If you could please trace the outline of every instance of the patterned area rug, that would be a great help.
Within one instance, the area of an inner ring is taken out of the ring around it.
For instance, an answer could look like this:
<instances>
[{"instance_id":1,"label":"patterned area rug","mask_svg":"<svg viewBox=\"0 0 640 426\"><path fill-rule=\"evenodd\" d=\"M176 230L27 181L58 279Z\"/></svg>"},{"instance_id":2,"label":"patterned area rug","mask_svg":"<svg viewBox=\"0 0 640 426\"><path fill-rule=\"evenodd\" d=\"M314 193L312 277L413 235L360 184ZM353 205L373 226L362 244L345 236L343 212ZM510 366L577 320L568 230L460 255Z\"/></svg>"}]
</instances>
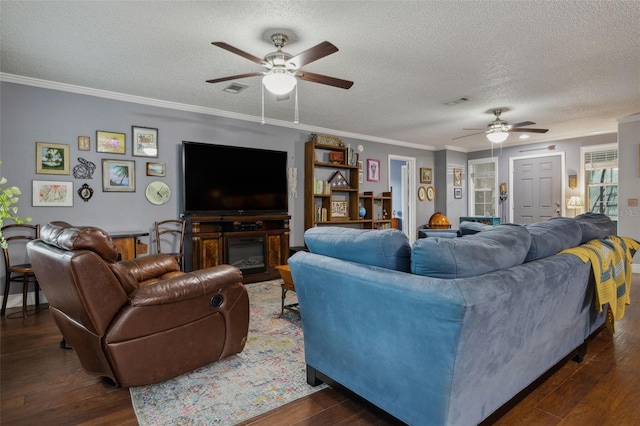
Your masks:
<instances>
[{"instance_id":1,"label":"patterned area rug","mask_svg":"<svg viewBox=\"0 0 640 426\"><path fill-rule=\"evenodd\" d=\"M256 416L292 401L322 389L327 385L312 387L306 383L302 327L298 315L285 310L285 317L280 319L281 279L246 285L250 301L250 319L248 340L242 352L170 380L153 385L130 388L133 407L140 425L232 425ZM295 302L295 293L288 291L286 303Z\"/></svg>"}]
</instances>

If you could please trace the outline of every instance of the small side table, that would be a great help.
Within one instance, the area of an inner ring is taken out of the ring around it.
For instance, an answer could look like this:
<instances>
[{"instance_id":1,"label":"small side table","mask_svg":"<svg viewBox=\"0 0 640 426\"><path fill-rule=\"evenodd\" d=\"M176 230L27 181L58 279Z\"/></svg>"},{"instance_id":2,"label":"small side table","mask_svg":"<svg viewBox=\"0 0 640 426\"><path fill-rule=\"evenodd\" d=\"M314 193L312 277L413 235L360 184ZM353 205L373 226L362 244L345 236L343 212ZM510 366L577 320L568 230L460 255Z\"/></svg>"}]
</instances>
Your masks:
<instances>
[{"instance_id":1,"label":"small side table","mask_svg":"<svg viewBox=\"0 0 640 426\"><path fill-rule=\"evenodd\" d=\"M284 310L287 309L300 315L298 303L285 304L286 294L289 290L295 292L295 288L291 274L289 265L280 265L275 267L279 272L284 282L281 285L282 290L281 303L281 318L284 314Z\"/></svg>"}]
</instances>

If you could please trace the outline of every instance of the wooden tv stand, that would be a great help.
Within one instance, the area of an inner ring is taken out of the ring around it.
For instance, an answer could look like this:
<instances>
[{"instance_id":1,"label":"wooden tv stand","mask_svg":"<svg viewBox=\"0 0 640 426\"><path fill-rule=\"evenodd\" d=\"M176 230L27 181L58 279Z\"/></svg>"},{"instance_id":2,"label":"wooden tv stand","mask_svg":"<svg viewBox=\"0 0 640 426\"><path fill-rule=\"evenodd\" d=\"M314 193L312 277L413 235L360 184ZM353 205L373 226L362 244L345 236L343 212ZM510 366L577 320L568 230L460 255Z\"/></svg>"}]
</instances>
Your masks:
<instances>
[{"instance_id":1,"label":"wooden tv stand","mask_svg":"<svg viewBox=\"0 0 640 426\"><path fill-rule=\"evenodd\" d=\"M280 275L275 266L286 264L289 254L289 215L227 216L217 215L213 216L185 216L187 222L185 240L185 271L201 269L221 264L236 264L243 272L245 283L257 282L272 279L279 279ZM247 256L247 259L238 259L244 251L259 256ZM252 265L249 257L259 259Z\"/></svg>"}]
</instances>

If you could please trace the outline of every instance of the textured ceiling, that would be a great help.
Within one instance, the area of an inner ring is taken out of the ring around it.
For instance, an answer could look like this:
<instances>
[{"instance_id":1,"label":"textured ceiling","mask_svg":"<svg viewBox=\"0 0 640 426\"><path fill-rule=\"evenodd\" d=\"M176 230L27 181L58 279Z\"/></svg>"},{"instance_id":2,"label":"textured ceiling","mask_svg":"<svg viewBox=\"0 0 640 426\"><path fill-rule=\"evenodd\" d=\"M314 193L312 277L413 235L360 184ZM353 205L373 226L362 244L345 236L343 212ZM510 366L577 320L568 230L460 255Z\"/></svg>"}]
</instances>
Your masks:
<instances>
[{"instance_id":1,"label":"textured ceiling","mask_svg":"<svg viewBox=\"0 0 640 426\"><path fill-rule=\"evenodd\" d=\"M204 111L259 121L261 113L260 76L214 84L204 83L208 79L263 70L259 65L210 44L220 40L260 58L275 49L263 36L270 28L294 31L298 40L283 49L293 56L325 40L337 45L339 51L302 68L307 71L355 81L349 91L301 80L298 87L300 127L344 136L416 146L473 150L490 147L483 134L452 140L473 133L462 128L484 128L493 118L490 109L505 108L502 118L510 123L533 121L535 126L550 129L547 134L532 134L527 144L617 131L617 119L640 112L640 1L296 1L136 1L72 1L68 2L2 1L0 5L1 43L0 70L4 81L15 81L18 76L189 105ZM293 126L294 100L277 101L267 94L265 109L267 122ZM222 90L234 81L250 87L235 95ZM449 107L443 102L464 96L470 101ZM507 143L518 143L517 134L511 134Z\"/></svg>"}]
</instances>

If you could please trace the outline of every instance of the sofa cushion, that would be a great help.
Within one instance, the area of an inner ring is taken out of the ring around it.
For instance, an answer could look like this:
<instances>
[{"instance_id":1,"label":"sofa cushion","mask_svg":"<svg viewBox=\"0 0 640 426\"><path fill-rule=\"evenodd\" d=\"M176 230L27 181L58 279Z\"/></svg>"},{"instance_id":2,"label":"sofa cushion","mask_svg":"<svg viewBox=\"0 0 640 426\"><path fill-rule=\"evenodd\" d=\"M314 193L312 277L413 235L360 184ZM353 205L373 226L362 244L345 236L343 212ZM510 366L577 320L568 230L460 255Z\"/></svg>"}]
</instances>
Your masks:
<instances>
[{"instance_id":1,"label":"sofa cushion","mask_svg":"<svg viewBox=\"0 0 640 426\"><path fill-rule=\"evenodd\" d=\"M460 238L449 239L436 237L417 240L412 248L411 263L411 272L420 275L441 278L462 278L480 275L522 264L528 252L531 240L530 234L524 226L512 224L502 224L493 226L482 232Z\"/></svg>"},{"instance_id":2,"label":"sofa cushion","mask_svg":"<svg viewBox=\"0 0 640 426\"><path fill-rule=\"evenodd\" d=\"M490 229L494 226L478 222L466 221L461 221L459 228L459 232L461 236L472 235L485 230Z\"/></svg>"},{"instance_id":3,"label":"sofa cushion","mask_svg":"<svg viewBox=\"0 0 640 426\"><path fill-rule=\"evenodd\" d=\"M553 255L564 249L579 245L582 237L580 226L573 218L556 217L546 221L525 225L531 235L531 245L525 261L527 262L539 259Z\"/></svg>"},{"instance_id":4,"label":"sofa cushion","mask_svg":"<svg viewBox=\"0 0 640 426\"><path fill-rule=\"evenodd\" d=\"M583 244L593 239L602 239L612 235L616 235L617 231L616 224L606 215L594 213L586 213L577 216L575 219L578 223L582 231L582 238L580 244Z\"/></svg>"},{"instance_id":5,"label":"sofa cushion","mask_svg":"<svg viewBox=\"0 0 640 426\"><path fill-rule=\"evenodd\" d=\"M405 234L396 229L374 230L368 230L339 227L315 227L307 230L304 235L305 242L310 252L344 260L406 272L410 272L410 265L411 247Z\"/></svg>"}]
</instances>

